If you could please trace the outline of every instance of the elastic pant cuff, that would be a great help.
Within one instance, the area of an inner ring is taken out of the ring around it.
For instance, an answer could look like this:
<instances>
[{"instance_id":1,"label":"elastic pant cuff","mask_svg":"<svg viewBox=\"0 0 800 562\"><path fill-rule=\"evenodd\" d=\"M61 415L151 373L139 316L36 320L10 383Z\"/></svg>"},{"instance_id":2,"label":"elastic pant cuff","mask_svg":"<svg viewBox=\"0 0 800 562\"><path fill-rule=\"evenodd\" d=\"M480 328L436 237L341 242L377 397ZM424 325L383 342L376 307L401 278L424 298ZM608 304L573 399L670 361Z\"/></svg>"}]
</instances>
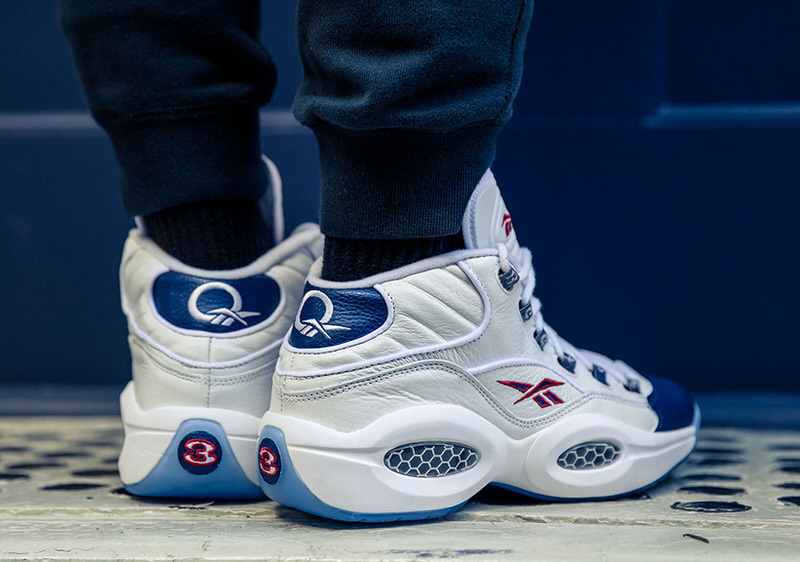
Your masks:
<instances>
[{"instance_id":1,"label":"elastic pant cuff","mask_svg":"<svg viewBox=\"0 0 800 562\"><path fill-rule=\"evenodd\" d=\"M313 127L319 145L322 175L321 196L321 227L324 234L344 238L383 239L414 238L451 235L459 231L467 203L477 183L493 161L499 126L475 127L443 133L389 130L355 131L342 129L328 124Z\"/></svg>"},{"instance_id":2,"label":"elastic pant cuff","mask_svg":"<svg viewBox=\"0 0 800 562\"><path fill-rule=\"evenodd\" d=\"M258 108L250 105L159 111L142 116L110 117L99 116L98 120L111 137L120 167L123 202L129 215L146 215L174 206L215 199L257 199L263 194L267 180L263 164L260 159Z\"/></svg>"}]
</instances>

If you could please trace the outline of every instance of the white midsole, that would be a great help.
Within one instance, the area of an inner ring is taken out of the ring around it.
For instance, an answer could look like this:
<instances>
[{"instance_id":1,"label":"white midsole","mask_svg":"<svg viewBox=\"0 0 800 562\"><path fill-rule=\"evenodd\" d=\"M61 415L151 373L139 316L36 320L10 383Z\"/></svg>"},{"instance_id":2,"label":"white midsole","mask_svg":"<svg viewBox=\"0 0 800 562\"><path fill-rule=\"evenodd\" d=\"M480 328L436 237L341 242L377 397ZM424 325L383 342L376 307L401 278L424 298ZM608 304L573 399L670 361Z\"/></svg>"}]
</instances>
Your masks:
<instances>
[{"instance_id":1,"label":"white midsole","mask_svg":"<svg viewBox=\"0 0 800 562\"><path fill-rule=\"evenodd\" d=\"M122 482L126 484L132 484L140 481L148 475L162 457L182 422L191 419L211 420L220 424L225 431L227 439L240 466L248 478L257 486L256 440L259 418L248 414L232 410L213 408L173 406L142 410L135 399L134 382L130 382L123 391L120 397L121 411L125 437L119 460L119 469Z\"/></svg>"},{"instance_id":2,"label":"white midsole","mask_svg":"<svg viewBox=\"0 0 800 562\"><path fill-rule=\"evenodd\" d=\"M451 507L465 501L490 482L502 483L539 495L560 498L606 497L627 493L657 481L690 453L694 446L696 431L693 426L673 431L655 433L634 428L608 416L588 413L568 416L522 439L513 439L481 416L461 406L430 404L396 411L357 431L344 433L319 424L273 412L266 412L260 427L275 426L283 431L293 467L310 491L321 501L336 508L363 513L378 513L433 510ZM481 458L472 468L444 477L420 478L399 474L385 467L384 457L388 451L401 445L422 442L443 442L464 444L478 451ZM591 441L612 442L620 448L621 454L616 461L603 467L589 470L567 470L557 465L557 458L568 448Z\"/></svg>"}]
</instances>

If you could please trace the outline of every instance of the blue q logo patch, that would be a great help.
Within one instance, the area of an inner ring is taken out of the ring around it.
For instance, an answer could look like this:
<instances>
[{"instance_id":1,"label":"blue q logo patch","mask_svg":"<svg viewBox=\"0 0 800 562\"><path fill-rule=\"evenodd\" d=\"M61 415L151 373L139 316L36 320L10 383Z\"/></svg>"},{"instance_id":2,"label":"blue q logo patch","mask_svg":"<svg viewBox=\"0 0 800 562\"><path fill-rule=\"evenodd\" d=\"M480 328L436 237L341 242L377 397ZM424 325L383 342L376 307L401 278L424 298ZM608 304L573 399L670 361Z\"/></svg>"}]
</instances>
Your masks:
<instances>
[{"instance_id":1,"label":"blue q logo patch","mask_svg":"<svg viewBox=\"0 0 800 562\"><path fill-rule=\"evenodd\" d=\"M155 280L152 293L156 311L169 323L179 328L216 333L234 332L259 324L270 317L280 303L280 290L276 281L265 275L233 280L217 280L198 277L170 271L161 275Z\"/></svg>"},{"instance_id":2,"label":"blue q logo patch","mask_svg":"<svg viewBox=\"0 0 800 562\"><path fill-rule=\"evenodd\" d=\"M307 284L288 342L296 348L314 348L329 347L354 341L380 328L388 318L389 310L383 296L375 289L320 289Z\"/></svg>"}]
</instances>

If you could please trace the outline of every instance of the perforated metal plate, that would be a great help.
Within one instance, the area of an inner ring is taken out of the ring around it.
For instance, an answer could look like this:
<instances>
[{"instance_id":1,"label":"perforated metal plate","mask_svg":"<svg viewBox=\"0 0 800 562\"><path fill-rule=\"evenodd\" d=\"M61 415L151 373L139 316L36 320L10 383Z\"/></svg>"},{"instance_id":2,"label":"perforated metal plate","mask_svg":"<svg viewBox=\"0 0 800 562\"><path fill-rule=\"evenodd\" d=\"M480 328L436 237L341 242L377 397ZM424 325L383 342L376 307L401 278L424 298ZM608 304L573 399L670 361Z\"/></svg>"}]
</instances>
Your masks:
<instances>
[{"instance_id":1,"label":"perforated metal plate","mask_svg":"<svg viewBox=\"0 0 800 562\"><path fill-rule=\"evenodd\" d=\"M454 559L527 561L546 544L559 546L546 552L548 560L615 560L782 561L796 559L800 528L800 432L717 429L702 430L699 446L687 462L658 486L630 498L613 501L570 503L544 502L491 487L479 493L466 507L442 520L413 524L371 526L331 522L265 501L241 502L168 500L131 497L122 491L115 465L122 437L119 420L113 417L0 418L0 559L101 560L269 559L386 560Z\"/></svg>"}]
</instances>

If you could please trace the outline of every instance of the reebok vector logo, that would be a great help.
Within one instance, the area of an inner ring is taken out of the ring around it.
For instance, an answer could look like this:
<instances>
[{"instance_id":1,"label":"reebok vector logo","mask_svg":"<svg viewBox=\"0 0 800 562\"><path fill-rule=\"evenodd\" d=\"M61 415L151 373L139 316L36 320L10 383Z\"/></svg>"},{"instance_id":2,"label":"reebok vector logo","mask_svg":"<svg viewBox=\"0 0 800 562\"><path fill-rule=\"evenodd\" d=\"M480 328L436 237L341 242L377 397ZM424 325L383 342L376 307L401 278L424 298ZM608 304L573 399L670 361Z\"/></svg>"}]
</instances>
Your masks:
<instances>
[{"instance_id":1,"label":"reebok vector logo","mask_svg":"<svg viewBox=\"0 0 800 562\"><path fill-rule=\"evenodd\" d=\"M554 387L563 385L564 383L554 381L548 378L544 378L538 385L533 385L529 383L510 381L497 381L498 383L516 390L522 393L522 396L513 403L516 404L531 397L541 409L557 404L563 403L563 400L550 389Z\"/></svg>"},{"instance_id":2,"label":"reebok vector logo","mask_svg":"<svg viewBox=\"0 0 800 562\"><path fill-rule=\"evenodd\" d=\"M326 294L317 290L313 290L306 293L301 302L298 313L295 319L295 328L304 336L312 338L319 333L327 339L332 339L328 331L341 330L349 330L350 328L343 326L328 323L333 315L334 309L332 301ZM305 305L309 299L319 299L323 305L322 315L318 318L308 318L300 319Z\"/></svg>"},{"instance_id":3,"label":"reebok vector logo","mask_svg":"<svg viewBox=\"0 0 800 562\"><path fill-rule=\"evenodd\" d=\"M328 348L353 342L385 326L389 316L389 308L382 294L374 288L340 289L315 287L307 282L287 343L292 347L300 349L311 349Z\"/></svg>"},{"instance_id":4,"label":"reebok vector logo","mask_svg":"<svg viewBox=\"0 0 800 562\"><path fill-rule=\"evenodd\" d=\"M188 301L188 309L191 316L199 321L215 325L229 326L235 322L238 322L245 326L249 325L246 318L260 315L262 313L251 311L242 311L242 298L240 294L234 287L222 282L215 281L203 284L196 288L191 294ZM198 301L205 292L218 289L228 294L231 298L231 302L230 307L218 307L203 312L198 305Z\"/></svg>"},{"instance_id":5,"label":"reebok vector logo","mask_svg":"<svg viewBox=\"0 0 800 562\"><path fill-rule=\"evenodd\" d=\"M160 318L176 328L206 333L230 333L253 328L270 319L280 304L281 298L280 288L275 280L265 274L237 279L211 279L169 271L154 279L152 290L153 303Z\"/></svg>"},{"instance_id":6,"label":"reebok vector logo","mask_svg":"<svg viewBox=\"0 0 800 562\"><path fill-rule=\"evenodd\" d=\"M504 230L506 238L510 235L513 229L512 219L510 213L506 212L502 218L502 226Z\"/></svg>"}]
</instances>

